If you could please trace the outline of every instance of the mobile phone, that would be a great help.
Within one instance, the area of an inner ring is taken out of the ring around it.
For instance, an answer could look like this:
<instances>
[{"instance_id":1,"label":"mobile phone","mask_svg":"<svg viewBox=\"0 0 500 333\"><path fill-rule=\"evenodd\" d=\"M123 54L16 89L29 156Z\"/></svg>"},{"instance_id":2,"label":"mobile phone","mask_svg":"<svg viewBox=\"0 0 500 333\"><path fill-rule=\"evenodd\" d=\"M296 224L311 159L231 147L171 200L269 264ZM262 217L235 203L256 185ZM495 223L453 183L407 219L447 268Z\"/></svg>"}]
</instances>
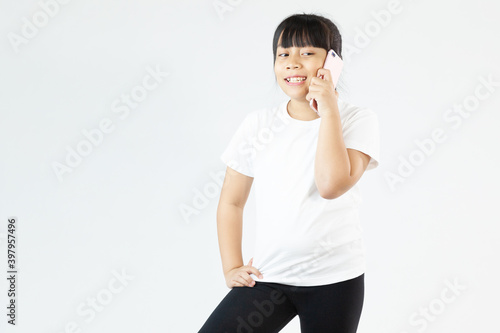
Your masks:
<instances>
[{"instance_id":1,"label":"mobile phone","mask_svg":"<svg viewBox=\"0 0 500 333\"><path fill-rule=\"evenodd\" d=\"M337 87L337 83L343 67L343 62L341 58L337 55L333 49L330 49L327 54L323 67L330 70L332 78L333 83L335 88ZM317 108L317 103L314 99L310 99L310 104L311 108L319 115Z\"/></svg>"}]
</instances>

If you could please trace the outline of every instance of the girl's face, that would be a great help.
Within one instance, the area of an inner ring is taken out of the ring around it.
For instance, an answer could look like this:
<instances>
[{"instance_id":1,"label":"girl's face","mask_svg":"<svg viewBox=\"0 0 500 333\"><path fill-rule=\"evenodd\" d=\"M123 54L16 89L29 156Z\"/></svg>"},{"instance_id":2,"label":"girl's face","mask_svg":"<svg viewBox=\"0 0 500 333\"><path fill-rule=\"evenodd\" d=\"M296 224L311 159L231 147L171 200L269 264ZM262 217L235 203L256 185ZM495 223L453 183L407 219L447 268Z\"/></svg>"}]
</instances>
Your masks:
<instances>
[{"instance_id":1,"label":"girl's face","mask_svg":"<svg viewBox=\"0 0 500 333\"><path fill-rule=\"evenodd\" d=\"M318 69L322 68L327 54L326 49L309 46L305 47L291 47L286 49L279 46L277 48L274 70L279 85L286 95L294 99L306 101L305 97L309 91L309 87L312 77L316 77ZM305 78L303 81L288 82L287 77L298 76Z\"/></svg>"}]
</instances>

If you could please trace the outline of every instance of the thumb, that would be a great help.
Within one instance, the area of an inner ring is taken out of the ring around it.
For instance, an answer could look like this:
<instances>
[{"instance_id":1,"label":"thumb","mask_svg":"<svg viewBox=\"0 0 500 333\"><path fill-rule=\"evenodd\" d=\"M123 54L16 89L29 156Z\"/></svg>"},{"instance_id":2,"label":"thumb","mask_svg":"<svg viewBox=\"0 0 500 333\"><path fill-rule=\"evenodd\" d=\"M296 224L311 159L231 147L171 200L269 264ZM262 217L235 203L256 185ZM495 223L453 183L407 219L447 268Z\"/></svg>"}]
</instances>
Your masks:
<instances>
[{"instance_id":1,"label":"thumb","mask_svg":"<svg viewBox=\"0 0 500 333\"><path fill-rule=\"evenodd\" d=\"M249 262L248 265L251 265L253 260L253 257L252 257Z\"/></svg>"}]
</instances>

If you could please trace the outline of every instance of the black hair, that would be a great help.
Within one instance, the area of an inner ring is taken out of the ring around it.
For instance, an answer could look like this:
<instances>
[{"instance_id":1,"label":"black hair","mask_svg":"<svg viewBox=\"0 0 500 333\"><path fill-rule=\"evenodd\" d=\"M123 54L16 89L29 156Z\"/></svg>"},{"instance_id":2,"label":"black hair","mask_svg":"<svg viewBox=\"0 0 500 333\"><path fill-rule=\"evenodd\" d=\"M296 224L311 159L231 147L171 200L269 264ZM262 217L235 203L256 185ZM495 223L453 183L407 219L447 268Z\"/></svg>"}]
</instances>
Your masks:
<instances>
[{"instance_id":1,"label":"black hair","mask_svg":"<svg viewBox=\"0 0 500 333\"><path fill-rule=\"evenodd\" d=\"M328 52L331 48L342 58L342 39L339 31L336 25L330 19L314 14L304 14L295 14L284 19L276 29L273 40L273 64L276 60L276 56L279 38L282 33L283 33L280 47L287 48L294 46L299 47L309 46L323 48Z\"/></svg>"},{"instance_id":2,"label":"black hair","mask_svg":"<svg viewBox=\"0 0 500 333\"><path fill-rule=\"evenodd\" d=\"M302 47L309 46L323 48L327 52L332 48L342 60L342 38L338 28L330 19L319 15L302 13L303 14L293 14L284 19L278 26L275 31L273 41L273 67L276 61L277 49L278 45L284 48L294 47ZM277 44L281 35L281 41L280 45Z\"/></svg>"}]
</instances>

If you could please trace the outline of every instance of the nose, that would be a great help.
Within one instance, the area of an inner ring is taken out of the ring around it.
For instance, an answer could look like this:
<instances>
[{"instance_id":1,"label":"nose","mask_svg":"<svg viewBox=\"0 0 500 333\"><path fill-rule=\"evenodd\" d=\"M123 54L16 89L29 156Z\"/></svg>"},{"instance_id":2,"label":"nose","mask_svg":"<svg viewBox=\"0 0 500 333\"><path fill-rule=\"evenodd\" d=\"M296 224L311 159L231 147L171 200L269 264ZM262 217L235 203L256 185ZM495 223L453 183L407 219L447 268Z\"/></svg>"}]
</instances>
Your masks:
<instances>
[{"instance_id":1,"label":"nose","mask_svg":"<svg viewBox=\"0 0 500 333\"><path fill-rule=\"evenodd\" d=\"M287 69L296 68L300 68L301 66L300 62L296 56L293 56L289 55L288 60L288 62L286 66Z\"/></svg>"}]
</instances>

